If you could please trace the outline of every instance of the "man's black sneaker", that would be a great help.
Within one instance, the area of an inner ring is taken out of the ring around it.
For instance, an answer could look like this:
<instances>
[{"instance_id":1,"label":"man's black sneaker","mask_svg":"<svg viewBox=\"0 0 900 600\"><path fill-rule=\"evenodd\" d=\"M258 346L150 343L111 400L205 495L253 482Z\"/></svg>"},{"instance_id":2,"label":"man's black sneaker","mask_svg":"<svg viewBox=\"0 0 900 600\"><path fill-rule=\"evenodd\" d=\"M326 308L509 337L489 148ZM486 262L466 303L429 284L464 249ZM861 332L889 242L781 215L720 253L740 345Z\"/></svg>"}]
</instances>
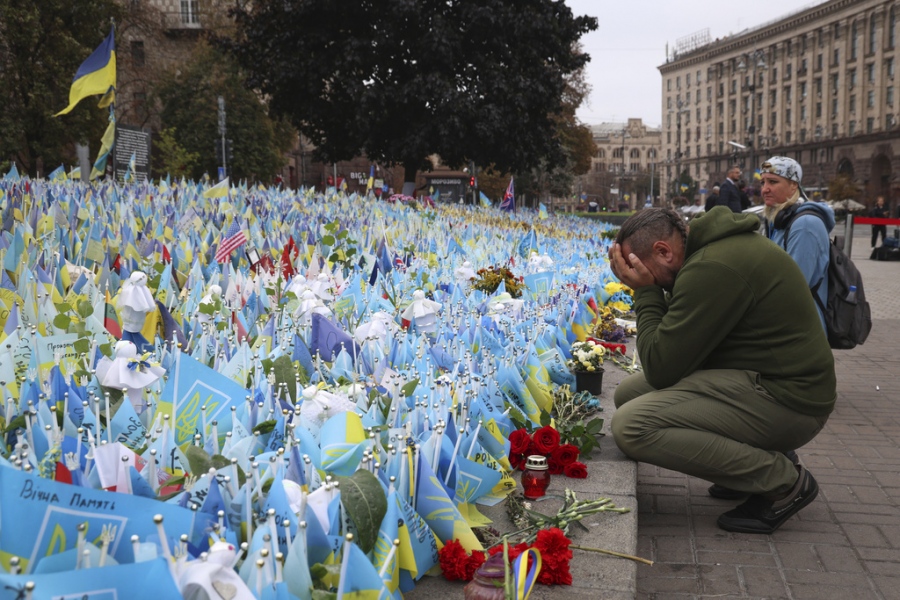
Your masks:
<instances>
[{"instance_id":1,"label":"man's black sneaker","mask_svg":"<svg viewBox=\"0 0 900 600\"><path fill-rule=\"evenodd\" d=\"M807 469L798 466L799 478L787 497L779 500L773 500L760 495L752 495L743 503L734 509L719 516L717 523L719 527L727 531L751 533L771 534L788 519L813 501L817 496L819 489L817 483Z\"/></svg>"},{"instance_id":2,"label":"man's black sneaker","mask_svg":"<svg viewBox=\"0 0 900 600\"><path fill-rule=\"evenodd\" d=\"M744 498L750 495L746 492L743 492L715 484L713 484L708 489L709 496L719 499L728 500L736 500ZM783 453L786 457L790 459L794 465L799 465L799 458L795 450L791 450Z\"/></svg>"}]
</instances>

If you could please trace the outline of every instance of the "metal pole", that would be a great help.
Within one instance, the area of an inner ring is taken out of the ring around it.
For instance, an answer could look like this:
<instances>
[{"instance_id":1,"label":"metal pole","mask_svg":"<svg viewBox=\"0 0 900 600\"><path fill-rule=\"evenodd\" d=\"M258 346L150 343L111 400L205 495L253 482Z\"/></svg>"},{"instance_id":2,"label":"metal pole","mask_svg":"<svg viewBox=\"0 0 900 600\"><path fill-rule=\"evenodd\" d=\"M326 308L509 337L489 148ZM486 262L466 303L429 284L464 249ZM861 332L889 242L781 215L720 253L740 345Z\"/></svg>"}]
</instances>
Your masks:
<instances>
[{"instance_id":1,"label":"metal pole","mask_svg":"<svg viewBox=\"0 0 900 600\"><path fill-rule=\"evenodd\" d=\"M226 138L225 140L226 128L226 122L225 101L223 96L218 96L218 120L219 132L221 137L222 159L222 165L224 173L227 174Z\"/></svg>"},{"instance_id":2,"label":"metal pole","mask_svg":"<svg viewBox=\"0 0 900 600\"><path fill-rule=\"evenodd\" d=\"M650 192L650 195L651 205L653 204L654 184L654 171L655 163L651 162Z\"/></svg>"},{"instance_id":3,"label":"metal pole","mask_svg":"<svg viewBox=\"0 0 900 600\"><path fill-rule=\"evenodd\" d=\"M852 252L853 222L854 218L852 214L848 212L846 217L844 237L844 247L843 249L846 256L850 257Z\"/></svg>"}]
</instances>

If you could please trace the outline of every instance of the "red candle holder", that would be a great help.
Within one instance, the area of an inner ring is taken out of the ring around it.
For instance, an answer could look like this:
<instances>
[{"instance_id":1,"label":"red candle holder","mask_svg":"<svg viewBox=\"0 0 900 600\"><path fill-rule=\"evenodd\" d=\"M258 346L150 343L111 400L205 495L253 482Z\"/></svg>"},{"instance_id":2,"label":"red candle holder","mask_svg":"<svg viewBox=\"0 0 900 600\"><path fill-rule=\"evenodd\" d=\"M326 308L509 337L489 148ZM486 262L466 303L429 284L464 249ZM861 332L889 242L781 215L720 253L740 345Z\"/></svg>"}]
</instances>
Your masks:
<instances>
[{"instance_id":1,"label":"red candle holder","mask_svg":"<svg viewBox=\"0 0 900 600\"><path fill-rule=\"evenodd\" d=\"M526 466L521 479L524 490L523 494L526 499L535 499L544 496L547 489L550 483L551 476L548 470L547 460L544 456L538 455L531 455L527 457Z\"/></svg>"}]
</instances>

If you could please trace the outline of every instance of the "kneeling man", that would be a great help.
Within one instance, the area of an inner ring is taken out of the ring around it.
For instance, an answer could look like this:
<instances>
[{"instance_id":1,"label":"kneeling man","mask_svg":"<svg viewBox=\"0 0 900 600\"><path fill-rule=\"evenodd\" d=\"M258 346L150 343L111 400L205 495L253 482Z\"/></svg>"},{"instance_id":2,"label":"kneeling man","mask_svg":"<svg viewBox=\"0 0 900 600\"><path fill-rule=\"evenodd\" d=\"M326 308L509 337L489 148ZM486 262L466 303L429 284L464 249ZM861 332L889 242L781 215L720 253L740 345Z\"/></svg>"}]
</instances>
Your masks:
<instances>
[{"instance_id":1,"label":"kneeling man","mask_svg":"<svg viewBox=\"0 0 900 600\"><path fill-rule=\"evenodd\" d=\"M833 357L806 281L797 264L783 249L756 233L760 223L755 215L734 213L721 206L691 221L690 233L678 213L665 209L645 209L625 221L609 254L612 270L621 281L634 289L638 331L637 348L644 371L628 378L616 389L612 433L619 448L631 458L712 481L710 494L717 497L749 497L742 505L719 516L718 525L728 531L769 534L817 497L818 485L808 470L796 463L793 450L809 442L822 429L836 401L836 382Z\"/></svg>"}]
</instances>

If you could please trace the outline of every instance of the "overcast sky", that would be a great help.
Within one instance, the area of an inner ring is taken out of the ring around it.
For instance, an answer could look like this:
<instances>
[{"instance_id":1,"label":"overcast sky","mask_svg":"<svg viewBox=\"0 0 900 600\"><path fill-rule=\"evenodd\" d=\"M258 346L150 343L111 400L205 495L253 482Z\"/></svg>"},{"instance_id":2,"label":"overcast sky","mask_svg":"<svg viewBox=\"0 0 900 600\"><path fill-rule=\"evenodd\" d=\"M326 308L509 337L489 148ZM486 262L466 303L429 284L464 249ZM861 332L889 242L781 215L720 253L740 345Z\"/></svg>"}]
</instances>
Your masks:
<instances>
[{"instance_id":1,"label":"overcast sky","mask_svg":"<svg viewBox=\"0 0 900 600\"><path fill-rule=\"evenodd\" d=\"M672 49L678 39L708 28L712 39L720 38L775 20L804 8L820 4L824 0L755 0L751 2L727 3L717 0L630 0L622 2L611 2L607 0L565 0L575 14L598 17L598 29L582 37L583 48L592 57L586 68L587 80L592 88L592 93L578 111L578 116L585 124L592 125L610 121L624 122L628 117L639 117L647 124L658 127L661 123L661 77L657 67L665 62L666 43Z\"/></svg>"}]
</instances>

